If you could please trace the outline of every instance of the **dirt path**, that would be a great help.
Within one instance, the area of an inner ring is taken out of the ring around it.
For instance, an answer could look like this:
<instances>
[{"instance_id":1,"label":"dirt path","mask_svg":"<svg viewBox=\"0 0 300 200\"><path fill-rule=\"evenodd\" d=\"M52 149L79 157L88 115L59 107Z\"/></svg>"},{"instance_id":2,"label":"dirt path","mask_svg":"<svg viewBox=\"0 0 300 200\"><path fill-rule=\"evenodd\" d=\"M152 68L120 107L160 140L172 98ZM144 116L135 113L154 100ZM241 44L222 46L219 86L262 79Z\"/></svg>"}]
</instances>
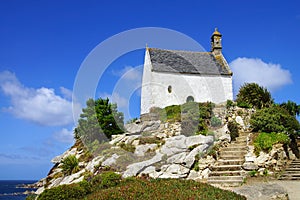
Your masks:
<instances>
[{"instance_id":1,"label":"dirt path","mask_svg":"<svg viewBox=\"0 0 300 200\"><path fill-rule=\"evenodd\" d=\"M289 200L300 200L300 181L284 181L272 179L259 178L255 178L248 181L247 182L247 183L240 187L224 188L222 189L228 189L233 191L239 194L246 196L248 200L268 200L272 199L276 196L279 198L286 199L285 195L288 194Z\"/></svg>"},{"instance_id":2,"label":"dirt path","mask_svg":"<svg viewBox=\"0 0 300 200\"><path fill-rule=\"evenodd\" d=\"M286 189L287 193L288 191L289 199L292 200L300 200L300 181L274 181L274 183L275 183Z\"/></svg>"}]
</instances>

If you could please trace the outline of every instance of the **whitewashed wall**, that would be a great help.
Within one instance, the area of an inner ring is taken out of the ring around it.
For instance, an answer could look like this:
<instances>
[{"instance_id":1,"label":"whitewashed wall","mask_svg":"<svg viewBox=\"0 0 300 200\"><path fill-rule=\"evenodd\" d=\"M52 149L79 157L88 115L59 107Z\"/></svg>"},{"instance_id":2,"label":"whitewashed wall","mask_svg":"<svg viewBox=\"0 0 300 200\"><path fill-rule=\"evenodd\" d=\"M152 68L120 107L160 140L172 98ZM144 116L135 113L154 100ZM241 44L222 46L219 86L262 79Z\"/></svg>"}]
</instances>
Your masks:
<instances>
[{"instance_id":1,"label":"whitewashed wall","mask_svg":"<svg viewBox=\"0 0 300 200\"><path fill-rule=\"evenodd\" d=\"M173 73L169 73L155 72L151 71L151 63L148 51L146 51L144 69L143 78L143 82L141 100L141 114L148 113L151 107L158 107L162 108L171 105L177 105L182 104L186 102L188 96L192 96L196 102L205 102L210 101L216 103L220 103L224 102L229 99L232 100L233 98L232 83L232 78L229 76L207 76ZM172 91L170 94L167 90L170 85L172 87Z\"/></svg>"}]
</instances>

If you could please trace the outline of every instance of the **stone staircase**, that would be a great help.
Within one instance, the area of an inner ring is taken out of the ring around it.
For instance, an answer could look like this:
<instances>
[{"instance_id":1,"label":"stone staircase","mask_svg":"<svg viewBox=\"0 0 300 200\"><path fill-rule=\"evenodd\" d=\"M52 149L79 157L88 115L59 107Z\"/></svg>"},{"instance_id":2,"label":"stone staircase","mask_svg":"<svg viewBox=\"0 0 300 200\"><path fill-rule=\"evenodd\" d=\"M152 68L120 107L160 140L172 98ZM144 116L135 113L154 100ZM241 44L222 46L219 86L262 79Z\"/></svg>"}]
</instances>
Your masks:
<instances>
[{"instance_id":1,"label":"stone staircase","mask_svg":"<svg viewBox=\"0 0 300 200\"><path fill-rule=\"evenodd\" d=\"M243 173L242 166L244 162L244 157L247 152L247 139L248 133L239 133L239 137L236 138L236 141L231 142L228 146L220 149L219 152L219 157L217 161L213 167L212 165L211 172L208 178L208 183L213 185L230 186L239 186L243 184L244 178Z\"/></svg>"},{"instance_id":2,"label":"stone staircase","mask_svg":"<svg viewBox=\"0 0 300 200\"><path fill-rule=\"evenodd\" d=\"M290 163L290 165L286 168L284 172L279 179L282 180L300 180L300 160L298 159L299 160L295 160Z\"/></svg>"}]
</instances>

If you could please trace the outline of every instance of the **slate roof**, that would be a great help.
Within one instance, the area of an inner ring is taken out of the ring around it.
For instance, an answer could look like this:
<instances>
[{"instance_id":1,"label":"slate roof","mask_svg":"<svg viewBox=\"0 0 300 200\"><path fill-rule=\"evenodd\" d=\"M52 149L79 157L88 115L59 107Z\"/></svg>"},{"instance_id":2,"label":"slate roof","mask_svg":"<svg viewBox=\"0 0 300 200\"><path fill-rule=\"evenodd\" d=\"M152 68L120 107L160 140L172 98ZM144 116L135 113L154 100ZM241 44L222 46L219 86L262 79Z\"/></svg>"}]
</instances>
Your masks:
<instances>
[{"instance_id":1,"label":"slate roof","mask_svg":"<svg viewBox=\"0 0 300 200\"><path fill-rule=\"evenodd\" d=\"M152 65L152 70L159 72L169 72L178 73L210 75L233 75L227 63L222 55L215 56L210 52L195 52L187 51L167 50L152 48L148 48Z\"/></svg>"}]
</instances>

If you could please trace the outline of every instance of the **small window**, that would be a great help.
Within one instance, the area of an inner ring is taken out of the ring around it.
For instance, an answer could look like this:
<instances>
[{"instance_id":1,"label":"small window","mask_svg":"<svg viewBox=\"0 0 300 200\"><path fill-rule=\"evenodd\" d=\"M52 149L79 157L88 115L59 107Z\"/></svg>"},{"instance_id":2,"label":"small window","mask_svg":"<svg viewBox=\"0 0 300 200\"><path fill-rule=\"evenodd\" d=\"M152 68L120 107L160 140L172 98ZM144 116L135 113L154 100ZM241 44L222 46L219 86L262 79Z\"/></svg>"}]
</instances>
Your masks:
<instances>
[{"instance_id":1,"label":"small window","mask_svg":"<svg viewBox=\"0 0 300 200\"><path fill-rule=\"evenodd\" d=\"M188 96L186 100L186 102L194 102L194 97L192 96Z\"/></svg>"},{"instance_id":2,"label":"small window","mask_svg":"<svg viewBox=\"0 0 300 200\"><path fill-rule=\"evenodd\" d=\"M170 84L168 87L168 92L171 93L172 91L172 86Z\"/></svg>"}]
</instances>

